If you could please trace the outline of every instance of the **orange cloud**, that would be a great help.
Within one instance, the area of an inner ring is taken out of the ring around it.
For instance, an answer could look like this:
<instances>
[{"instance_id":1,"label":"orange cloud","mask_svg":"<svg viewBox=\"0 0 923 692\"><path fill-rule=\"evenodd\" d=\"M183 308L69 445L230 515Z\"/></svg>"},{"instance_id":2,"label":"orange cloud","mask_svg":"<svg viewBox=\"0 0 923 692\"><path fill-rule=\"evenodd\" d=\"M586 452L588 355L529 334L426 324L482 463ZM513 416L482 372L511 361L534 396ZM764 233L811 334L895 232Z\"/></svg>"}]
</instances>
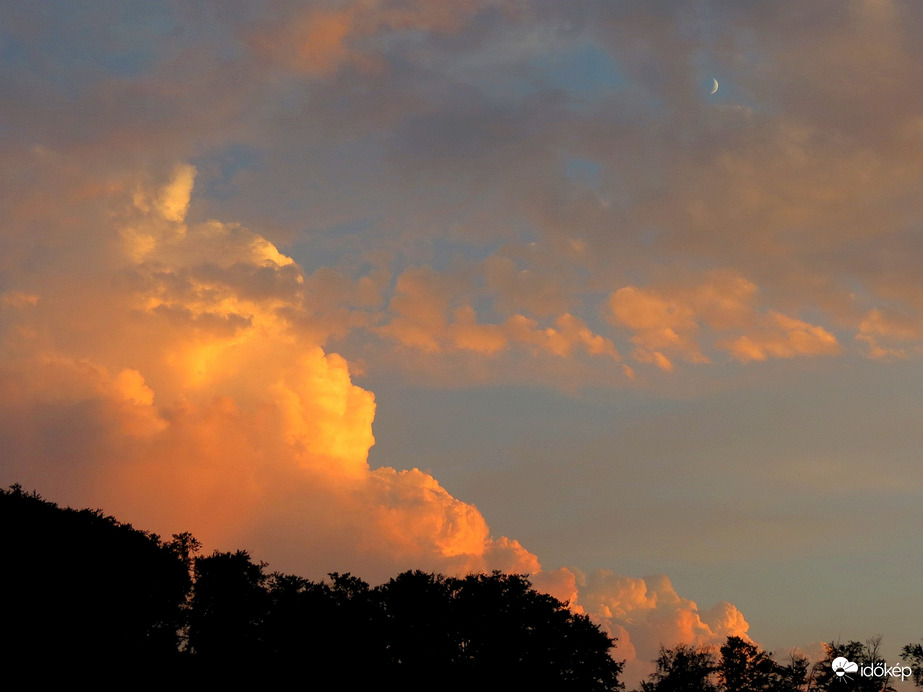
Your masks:
<instances>
[{"instance_id":1,"label":"orange cloud","mask_svg":"<svg viewBox=\"0 0 923 692\"><path fill-rule=\"evenodd\" d=\"M788 358L801 355L834 355L840 352L840 348L835 336L823 328L771 311L754 330L752 334L741 336L729 341L719 342L718 346L729 351L734 358L743 362L754 360L761 361L771 358Z\"/></svg>"},{"instance_id":2,"label":"orange cloud","mask_svg":"<svg viewBox=\"0 0 923 692\"><path fill-rule=\"evenodd\" d=\"M5 431L18 439L22 452L17 464L38 482L45 470L63 462L89 481L91 502L163 532L190 530L212 547L247 546L257 554L274 540L261 533L266 526L308 552L275 547L288 568L309 571L345 568L373 576L412 566L461 571L505 568L532 573L540 568L536 558L514 541L494 538L476 507L452 497L433 477L419 470L369 469L368 460L375 406L373 394L353 385L346 360L306 340L292 318L305 310L306 283L299 267L264 238L232 223L185 221L196 169L180 165L161 187L139 186L116 228L100 229L86 241L108 246L117 237L116 252L100 255L92 279L61 292L51 283L41 292L10 291L2 303L16 328L4 330L2 358L4 421L30 421L23 429ZM122 281L123 291L94 290L115 280ZM414 318L425 321L428 309L418 301ZM333 279L316 274L310 286ZM412 275L402 279L413 289Z\"/></svg>"},{"instance_id":3,"label":"orange cloud","mask_svg":"<svg viewBox=\"0 0 923 692\"><path fill-rule=\"evenodd\" d=\"M406 270L398 279L396 290L389 306L392 316L389 323L379 328L378 332L407 346L430 353L469 351L490 355L515 347L526 347L566 359L576 348L595 356L607 356L617 361L621 359L611 340L593 332L582 319L568 313L558 315L551 326L541 327L537 321L516 313L500 324L479 322L477 313L469 303L453 309L449 320L451 299L460 289L458 282L427 267Z\"/></svg>"},{"instance_id":4,"label":"orange cloud","mask_svg":"<svg viewBox=\"0 0 923 692\"><path fill-rule=\"evenodd\" d=\"M671 647L681 643L711 646L719 646L729 636L739 636L747 639L748 624L738 609L725 601L702 611L694 601L680 597L667 576L659 575L641 579L617 575L608 570L597 570L589 574L576 573L579 592L578 604L615 637L619 639L615 652L616 658L627 658L625 678L640 679L653 671L652 662L657 656L661 645Z\"/></svg>"},{"instance_id":5,"label":"orange cloud","mask_svg":"<svg viewBox=\"0 0 923 692\"><path fill-rule=\"evenodd\" d=\"M394 315L389 323L380 329L381 333L396 339L402 343L428 352L441 351L440 341L448 323L446 315L449 303L449 288L446 284L446 280L427 267L406 270L398 279L395 290L395 294L390 303L390 309Z\"/></svg>"},{"instance_id":6,"label":"orange cloud","mask_svg":"<svg viewBox=\"0 0 923 692\"><path fill-rule=\"evenodd\" d=\"M693 309L681 302L668 299L655 292L629 286L615 291L610 298L610 306L617 323L625 326L633 331L632 341L639 346L634 357L640 362L653 362L666 371L674 367L664 352L676 353L692 362L708 362L707 358L702 354L696 339L698 328Z\"/></svg>"},{"instance_id":7,"label":"orange cloud","mask_svg":"<svg viewBox=\"0 0 923 692\"><path fill-rule=\"evenodd\" d=\"M873 309L868 312L860 323L860 330L855 338L867 344L869 357L880 359L904 358L911 352L920 352L920 347L913 343L923 339L923 330L918 319L908 313L895 310Z\"/></svg>"},{"instance_id":8,"label":"orange cloud","mask_svg":"<svg viewBox=\"0 0 923 692\"><path fill-rule=\"evenodd\" d=\"M432 475L419 469L369 468L375 403L373 394L353 384L347 360L307 339L300 322L324 287L336 288L330 305L362 297L369 307L379 305L386 272L362 287L329 270L305 277L298 266L266 239L233 223L186 221L194 169L179 166L161 187L141 186L115 226L93 229L86 242L115 250L96 254L92 274L69 282L4 293L0 305L8 321L0 335L0 432L8 443L6 469L17 479L65 502L103 506L113 514L163 533L190 530L212 548L246 547L278 569L319 577L328 570L352 571L374 581L411 567L457 574L495 569L533 575L535 585L600 620L620 641L616 654L644 672L656 639L710 641L726 632L746 632L746 623L732 605L705 612L676 594L668 580L635 580L602 572L587 576L566 568L544 572L538 558L513 538L494 536L477 507L452 496ZM574 315L562 312L549 327L518 314L499 324L479 324L475 310L466 304L451 310L452 279L424 267L402 273L391 306L397 316L384 332L415 347L488 354L515 346L537 350L562 361L576 349L618 361L614 346Z\"/></svg>"},{"instance_id":9,"label":"orange cloud","mask_svg":"<svg viewBox=\"0 0 923 692\"><path fill-rule=\"evenodd\" d=\"M615 324L629 328L633 332L632 341L639 347L632 353L636 361L643 363L652 363L667 371L674 368L669 356L677 356L689 362L710 362L698 342L710 335L715 347L729 352L732 357L742 362L803 356L839 354L840 347L836 337L824 328L785 315L775 310L760 312L757 305L757 286L739 275L725 270L712 272L700 283L689 286L679 285L660 290L630 286L619 289L611 295L609 303ZM737 332L737 336L717 340L712 337L729 332Z\"/></svg>"},{"instance_id":10,"label":"orange cloud","mask_svg":"<svg viewBox=\"0 0 923 692\"><path fill-rule=\"evenodd\" d=\"M249 35L249 43L256 53L289 69L317 77L330 75L345 65L354 65L367 70L375 70L380 68L372 48L365 44L372 37L384 32L411 29L444 33L458 30L465 19L487 3L482 0L464 0L452 2L444 0L413 0L409 2L394 2L390 0L351 0L333 7L310 7Z\"/></svg>"}]
</instances>

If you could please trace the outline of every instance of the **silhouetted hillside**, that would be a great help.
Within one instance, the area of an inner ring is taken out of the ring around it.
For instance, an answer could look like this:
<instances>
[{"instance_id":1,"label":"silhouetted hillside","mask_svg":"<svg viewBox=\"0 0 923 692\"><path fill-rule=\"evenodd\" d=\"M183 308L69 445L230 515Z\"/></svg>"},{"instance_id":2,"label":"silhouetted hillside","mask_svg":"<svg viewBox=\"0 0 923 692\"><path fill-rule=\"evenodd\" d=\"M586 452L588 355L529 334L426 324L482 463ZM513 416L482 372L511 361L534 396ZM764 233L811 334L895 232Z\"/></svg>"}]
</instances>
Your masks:
<instances>
[{"instance_id":1,"label":"silhouetted hillside","mask_svg":"<svg viewBox=\"0 0 923 692\"><path fill-rule=\"evenodd\" d=\"M137 530L97 511L64 509L16 486L0 493L0 544L4 558L4 630L15 634L6 646L10 661L45 651L55 659L94 660L104 655L113 659L165 661L177 657L185 618L184 608L191 585L188 569L177 543L164 543L155 535Z\"/></svg>"},{"instance_id":2,"label":"silhouetted hillside","mask_svg":"<svg viewBox=\"0 0 923 692\"><path fill-rule=\"evenodd\" d=\"M404 573L375 589L353 575L330 574L331 580L317 583L296 576L265 572L266 564L254 562L245 550L192 557L199 544L187 533L167 542L97 511L65 509L14 486L0 493L0 541L6 566L4 578L4 631L15 634L10 660L69 661L84 668L112 662L146 664L159 675L180 669L203 680L258 675L264 681L298 673L330 671L338 683L321 688L346 690L395 685L411 690L514 689L534 687L585 692L618 690L621 667L609 654L613 641L585 616L575 615L553 597L534 591L525 575L481 574L457 578L415 571Z\"/></svg>"},{"instance_id":3,"label":"silhouetted hillside","mask_svg":"<svg viewBox=\"0 0 923 692\"><path fill-rule=\"evenodd\" d=\"M95 510L63 508L15 485L0 493L4 661L44 678L50 673L65 680L105 680L108 688L122 671L131 670L133 689L140 678L167 687L219 687L227 683L297 684L308 689L348 691L379 689L469 691L536 689L571 692L619 691L622 666L609 655L614 642L584 615L577 615L551 596L535 591L525 575L495 573L452 577L410 570L375 588L356 576L332 573L329 581L313 582L298 576L266 572L266 563L254 562L245 550L196 556L200 544L189 534L178 534L167 542ZM798 655L781 664L752 642L731 636L720 650L684 645L661 650L654 673L641 683L642 692L800 692L841 688L843 679L833 662L849 659L861 670L878 662L880 638L827 645L826 658L813 664ZM915 644L904 647L905 674L919 684L923 647ZM854 674L853 688L883 692L892 689L887 675L861 676Z\"/></svg>"}]
</instances>

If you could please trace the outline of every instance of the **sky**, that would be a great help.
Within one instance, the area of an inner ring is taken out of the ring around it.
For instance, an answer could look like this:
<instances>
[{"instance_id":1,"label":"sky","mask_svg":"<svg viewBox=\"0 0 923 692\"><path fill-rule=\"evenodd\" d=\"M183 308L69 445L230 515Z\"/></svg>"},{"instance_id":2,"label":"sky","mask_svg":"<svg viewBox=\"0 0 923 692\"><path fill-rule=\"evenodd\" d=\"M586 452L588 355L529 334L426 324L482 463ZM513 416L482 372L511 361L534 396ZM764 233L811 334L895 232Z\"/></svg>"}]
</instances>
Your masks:
<instances>
[{"instance_id":1,"label":"sky","mask_svg":"<svg viewBox=\"0 0 923 692\"><path fill-rule=\"evenodd\" d=\"M881 636L889 659L923 634L912 614L923 596L918 570L921 481L923 181L923 6L887 0L687 2L507 0L101 1L6 3L0 18L0 483L18 483L62 504L94 507L162 535L191 530L209 551L245 548L275 569L315 578L346 570L377 584L411 567L453 574L495 569L531 574L535 585L571 603L616 636L629 682L648 672L660 644L718 644L730 635L746 636L784 657L793 646L816 653L820 642Z\"/></svg>"}]
</instances>

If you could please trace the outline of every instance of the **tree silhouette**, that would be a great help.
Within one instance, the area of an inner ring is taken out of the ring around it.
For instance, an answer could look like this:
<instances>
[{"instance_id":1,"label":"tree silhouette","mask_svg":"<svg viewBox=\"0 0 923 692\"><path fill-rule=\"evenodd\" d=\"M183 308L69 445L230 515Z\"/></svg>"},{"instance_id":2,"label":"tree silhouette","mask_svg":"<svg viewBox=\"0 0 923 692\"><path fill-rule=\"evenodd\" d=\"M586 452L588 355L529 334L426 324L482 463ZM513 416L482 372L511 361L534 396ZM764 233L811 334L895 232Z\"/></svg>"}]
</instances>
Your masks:
<instances>
[{"instance_id":1,"label":"tree silhouette","mask_svg":"<svg viewBox=\"0 0 923 692\"><path fill-rule=\"evenodd\" d=\"M366 582L349 574L331 573L331 582L312 582L297 576L274 573L268 578L269 609L264 619L263 634L264 646L275 668L288 669L305 667L337 671L338 684L343 689L367 689L385 674L386 644L382 634L383 610L379 599Z\"/></svg>"},{"instance_id":2,"label":"tree silhouette","mask_svg":"<svg viewBox=\"0 0 923 692\"><path fill-rule=\"evenodd\" d=\"M825 658L813 665L810 690L839 690L844 679L850 683L850 690L858 692L895 692L889 681L888 675L861 675L856 672L845 672L842 676L838 676L832 665L834 660L842 657L862 668L884 662L879 653L881 637L868 639L865 644L855 641L850 641L844 644L837 642L825 645Z\"/></svg>"},{"instance_id":3,"label":"tree silhouette","mask_svg":"<svg viewBox=\"0 0 923 692\"><path fill-rule=\"evenodd\" d=\"M801 692L808 689L807 673L809 665L808 660L803 656L792 654L787 664L783 665L774 660L771 655L758 646L739 637L730 636L716 654L712 649L682 644L672 649L661 648L656 664L656 670L641 686L641 692Z\"/></svg>"},{"instance_id":4,"label":"tree silhouette","mask_svg":"<svg viewBox=\"0 0 923 692\"><path fill-rule=\"evenodd\" d=\"M190 578L176 543L163 543L158 536L125 525L99 511L63 509L16 485L0 492L0 543L4 556L3 591L4 597L3 622L5 632L16 634L4 644L4 655L7 661L35 660L37 656L59 662L80 662L108 660L142 663L155 661L163 665L178 657Z\"/></svg>"},{"instance_id":5,"label":"tree silhouette","mask_svg":"<svg viewBox=\"0 0 923 692\"><path fill-rule=\"evenodd\" d=\"M454 580L448 580L441 576L420 571L408 571L397 576L376 590L383 606L384 620L384 636L387 643L387 658L390 675L403 686L425 688L434 679L444 679L453 668L463 678L469 674L465 666L464 637L455 618Z\"/></svg>"},{"instance_id":6,"label":"tree silhouette","mask_svg":"<svg viewBox=\"0 0 923 692\"><path fill-rule=\"evenodd\" d=\"M263 636L263 622L269 610L270 598L265 586L264 563L254 563L247 552L240 550L234 553L216 551L209 556L196 558L194 564L194 584L189 618L188 641L189 650L201 660L239 664L245 662L262 660L267 654Z\"/></svg>"},{"instance_id":7,"label":"tree silhouette","mask_svg":"<svg viewBox=\"0 0 923 692\"><path fill-rule=\"evenodd\" d=\"M417 571L403 573L379 588L385 612L385 637L388 643L390 673L398 684L410 689L433 689L433 680L439 680L438 689L523 689L534 686L562 690L610 691L623 688L618 678L623 666L611 658L610 649L614 642L585 616L572 614L562 602L534 590L526 576L495 573L452 578Z\"/></svg>"},{"instance_id":8,"label":"tree silhouette","mask_svg":"<svg viewBox=\"0 0 923 692\"><path fill-rule=\"evenodd\" d=\"M611 690L623 687L617 680L623 666L610 658L609 649L615 643L585 616L573 614L564 604L549 595L535 591L524 575L508 575L494 572L490 575L471 575L457 582L457 620L463 628L466 658L477 675L483 679L485 674L521 685L556 684L556 689L578 690Z\"/></svg>"},{"instance_id":9,"label":"tree silhouette","mask_svg":"<svg viewBox=\"0 0 923 692\"><path fill-rule=\"evenodd\" d=\"M912 678L916 687L923 687L923 644L919 643L908 644L903 647L901 653L901 658L912 667Z\"/></svg>"},{"instance_id":10,"label":"tree silhouette","mask_svg":"<svg viewBox=\"0 0 923 692\"><path fill-rule=\"evenodd\" d=\"M458 578L416 571L405 572L376 588L349 574L331 573L327 581L315 582L293 575L266 572L266 566L242 550L195 556L201 546L190 533L178 534L169 542L96 511L63 509L15 486L0 493L0 550L6 559L2 585L5 606L2 621L9 640L3 654L15 661L49 660L87 667L113 662L138 664L134 669L147 677L180 674L186 686L217 686L221 682L291 682L293 673L326 669L335 690L365 690L379 687L418 690L522 689L534 687L556 691L609 692L623 688L618 679L622 666L609 655L614 641L584 615L575 615L560 601L534 590L525 575L479 574Z\"/></svg>"},{"instance_id":11,"label":"tree silhouette","mask_svg":"<svg viewBox=\"0 0 923 692\"><path fill-rule=\"evenodd\" d=\"M649 679L641 683L641 692L719 692L719 688L715 681L718 668L713 652L706 648L681 644L669 650L661 647L659 656L656 660L656 669Z\"/></svg>"},{"instance_id":12,"label":"tree silhouette","mask_svg":"<svg viewBox=\"0 0 923 692\"><path fill-rule=\"evenodd\" d=\"M806 658L793 655L788 666L784 666L778 663L766 652L754 644L735 636L727 638L726 644L720 648L720 658L717 666L718 678L724 690L739 692L797 692L804 688L808 663Z\"/></svg>"}]
</instances>

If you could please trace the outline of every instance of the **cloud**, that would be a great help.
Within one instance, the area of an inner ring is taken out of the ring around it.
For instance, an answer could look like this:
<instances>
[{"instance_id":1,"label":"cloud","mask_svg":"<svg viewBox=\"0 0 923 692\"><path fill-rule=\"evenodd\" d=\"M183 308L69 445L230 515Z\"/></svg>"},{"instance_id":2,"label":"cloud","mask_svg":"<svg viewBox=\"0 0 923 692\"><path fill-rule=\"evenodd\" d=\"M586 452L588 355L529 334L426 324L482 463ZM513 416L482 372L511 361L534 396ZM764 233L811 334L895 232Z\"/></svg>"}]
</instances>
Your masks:
<instances>
[{"instance_id":1,"label":"cloud","mask_svg":"<svg viewBox=\"0 0 923 692\"><path fill-rule=\"evenodd\" d=\"M918 320L905 311L890 309L874 309L869 311L861 321L860 330L855 338L868 346L868 356L879 359L903 358L914 352L919 352L920 348L917 342L923 339L923 331Z\"/></svg>"},{"instance_id":2,"label":"cloud","mask_svg":"<svg viewBox=\"0 0 923 692\"><path fill-rule=\"evenodd\" d=\"M177 157L194 157L208 190L192 203L245 214L278 243L297 234L279 220L296 221L313 248L344 250L332 228L369 227L348 239L364 252L374 245L406 255L394 267L428 267L445 274L429 243L437 236L484 260L478 273L450 289L444 332L428 332L408 314L374 314L357 294L313 312L314 340L391 323L396 342L433 354L503 354L516 340L505 320L521 314L544 331L566 313L644 364L670 369L683 362L715 361L715 350L749 361L835 352L828 335L851 344L855 335L873 357L915 354L915 345L887 342L860 327L865 315L897 303L913 319L919 312L913 223L918 213L920 104L901 86L919 80L921 63L910 41L921 14L906 5L859 3L821 14L788 2L772 17L757 6L716 10L706 24L694 11L599 4L537 6L526 12L502 2L356 2L274 3L272 14L235 7L217 17L182 3L157 11L149 24L120 15L116 36L68 31L82 13L40 18L27 9L18 10L10 28L17 47L67 36L69 48L88 54L86 62L66 60L52 50L45 69L19 59L6 67L21 138L10 138L3 168L11 176L44 158L43 180L50 179L50 160L66 151L74 177L93 169L98 186L124 184L124 176L101 180L100 167L128 167L133 156L168 168ZM759 329L720 327L713 318L731 285L713 302L673 293L653 267L680 272L720 266L759 290ZM180 205L191 182L189 168L141 202L173 223L189 211ZM34 185L21 184L6 194L14 217L35 216L58 201ZM622 291L616 318L632 340L626 347L594 321L601 298ZM696 88L704 62L722 76L721 99L705 100ZM152 229L123 229L143 256ZM123 61L112 59L125 35L139 48ZM373 287L387 305L392 285L375 280ZM783 325L768 312L808 322L806 327ZM28 251L12 240L6 257ZM336 268L356 283L364 278Z\"/></svg>"},{"instance_id":3,"label":"cloud","mask_svg":"<svg viewBox=\"0 0 923 692\"><path fill-rule=\"evenodd\" d=\"M696 283L687 284L672 282L661 289L646 289L634 286L622 287L610 295L609 303L614 323L632 330L632 340L638 347L632 355L638 362L655 364L663 370L673 370L672 355L694 363L707 363L711 360L704 352L699 342L708 335L715 348L726 351L739 362L762 361L772 358L791 358L799 356L836 355L841 351L835 335L823 328L773 310L761 311L757 301L759 287L733 271L722 270L710 273ZM724 337L729 332L736 336Z\"/></svg>"},{"instance_id":4,"label":"cloud","mask_svg":"<svg viewBox=\"0 0 923 692\"><path fill-rule=\"evenodd\" d=\"M512 348L524 348L566 358L579 349L592 356L606 356L618 362L620 357L611 340L593 332L583 320L567 312L557 315L551 326L541 326L538 321L516 313L499 323L482 323L472 305L463 303L453 308L452 304L467 287L458 278L438 273L427 266L407 270L398 277L395 293L388 306L392 316L389 322L378 329L379 333L409 347L429 353L440 353L456 351L471 351L487 356Z\"/></svg>"},{"instance_id":5,"label":"cloud","mask_svg":"<svg viewBox=\"0 0 923 692\"><path fill-rule=\"evenodd\" d=\"M747 362L752 360L761 361L771 358L788 358L807 355L834 355L840 352L840 348L835 336L822 327L814 325L771 311L762 321L753 334L740 336L730 341L719 342L719 346L729 351L733 357L742 362Z\"/></svg>"},{"instance_id":6,"label":"cloud","mask_svg":"<svg viewBox=\"0 0 923 692\"><path fill-rule=\"evenodd\" d=\"M625 672L626 678L637 680L653 672L653 662L657 656L661 645L669 648L681 643L709 646L720 646L730 636L739 636L747 639L748 624L738 609L731 604L723 602L705 610L700 610L695 602L681 597L675 590L669 578L664 575L636 578L617 575L608 570L597 570L589 574L576 573L579 592L578 604L608 631L619 639L616 649L616 657L625 657L628 661Z\"/></svg>"},{"instance_id":7,"label":"cloud","mask_svg":"<svg viewBox=\"0 0 923 692\"><path fill-rule=\"evenodd\" d=\"M567 310L570 302L566 292L564 277L562 272L549 272L526 268L520 269L512 258L498 254L493 254L484 261L484 276L487 287L498 296L498 302L505 311L512 313L525 309L528 313L543 316L558 314Z\"/></svg>"},{"instance_id":8,"label":"cloud","mask_svg":"<svg viewBox=\"0 0 923 692\"><path fill-rule=\"evenodd\" d=\"M120 238L119 252L99 256L92 279L73 278L63 295L52 283L34 293L5 292L3 304L11 319L3 335L3 438L14 452L5 470L52 495L63 488L46 488L49 470L64 465L62 480L79 474L95 503L159 531L191 530L213 547L246 546L260 553L259 527L269 527L297 544L323 546L318 552L282 550L290 567L315 572L344 566L360 573L384 577L399 565L462 571L502 567L530 573L539 570L537 559L513 540L491 538L486 522L474 506L453 498L427 472L368 467L375 405L372 394L352 384L346 360L304 339L288 316L304 309L305 278L296 264L265 239L241 227L216 221L185 222L195 169L179 165L162 187L139 187L119 226L94 230L85 241L98 247ZM121 283L119 291L96 291L94 284ZM82 324L90 313L93 330ZM82 310L67 309L78 300ZM300 518L296 506L308 507Z\"/></svg>"},{"instance_id":9,"label":"cloud","mask_svg":"<svg viewBox=\"0 0 923 692\"><path fill-rule=\"evenodd\" d=\"M3 75L11 134L2 141L0 201L6 218L0 255L0 425L8 472L68 501L99 504L138 522L200 529L203 538L264 547L280 568L303 569L309 556L385 572L398 564L534 567L534 558L512 539L492 536L479 513L423 471L368 469L375 398L353 382L361 369L435 387L509 383L566 386L643 386L659 370L703 378L732 363L778 362L862 351L874 359L915 358L921 354L919 258L921 96L905 86L921 82L920 9L908 3L854 2L820 9L800 2L734 4L719 8L602 2L511 5L506 2L351 1L225 5L218 14L184 2L163 5L140 21L132 5L99 31L97 18L83 11L11 10ZM707 610L670 620L672 632L718 631ZM561 593L577 594L576 578L559 571L549 579ZM704 74L717 74L722 90L709 100L699 87ZM661 611L636 608L643 623Z\"/></svg>"},{"instance_id":10,"label":"cloud","mask_svg":"<svg viewBox=\"0 0 923 692\"><path fill-rule=\"evenodd\" d=\"M676 352L692 362L707 362L707 358L702 354L695 338L698 327L692 309L680 303L668 300L655 293L631 286L619 289L611 296L610 305L616 321L632 330L634 334L632 339L639 347L634 356L640 362L654 362L664 370L672 370L672 364L663 352Z\"/></svg>"},{"instance_id":11,"label":"cloud","mask_svg":"<svg viewBox=\"0 0 923 692\"><path fill-rule=\"evenodd\" d=\"M353 384L347 360L306 339L302 324L311 313L311 302L325 286L339 287L339 295L355 297L353 284L332 272L318 272L306 278L299 267L266 239L238 225L185 219L196 170L180 165L159 187L144 183L114 187L100 202L121 208L110 225L88 228L84 241L98 250L92 272L75 274L62 284L32 276L30 290L4 292L0 305L7 318L0 340L0 438L6 451L3 475L65 502L103 507L121 518L163 533L191 530L209 549L245 547L277 569L319 577L330 570L351 571L375 582L409 568L455 573L496 570L532 575L536 585L594 617L621 641L615 655L630 660L640 676L658 638L664 641L711 641L727 632L746 632L746 624L732 605L701 613L692 602L679 597L666 578L638 580L600 572L588 576L568 568L544 571L538 557L513 538L494 536L478 508L451 495L432 475L418 468L368 467L375 403L373 394ZM397 310L433 340L416 343L490 354L484 339L496 334L504 349L516 344L565 358L575 347L617 360L612 343L591 331L581 319L564 312L548 328L518 314L497 325L478 324L474 312L458 307L448 320L443 278L423 267L400 275ZM381 300L378 287L360 289L372 307Z\"/></svg>"},{"instance_id":12,"label":"cloud","mask_svg":"<svg viewBox=\"0 0 923 692\"><path fill-rule=\"evenodd\" d=\"M416 31L443 33L457 31L469 17L481 8L495 3L482 0L464 0L455 2L416 0L399 3L386 0L352 0L339 3L322 3L304 8L288 8L280 21L263 26L249 34L249 44L259 56L315 78L329 76L345 66L353 66L363 70L379 71L382 67L374 48L374 37L391 32Z\"/></svg>"}]
</instances>

